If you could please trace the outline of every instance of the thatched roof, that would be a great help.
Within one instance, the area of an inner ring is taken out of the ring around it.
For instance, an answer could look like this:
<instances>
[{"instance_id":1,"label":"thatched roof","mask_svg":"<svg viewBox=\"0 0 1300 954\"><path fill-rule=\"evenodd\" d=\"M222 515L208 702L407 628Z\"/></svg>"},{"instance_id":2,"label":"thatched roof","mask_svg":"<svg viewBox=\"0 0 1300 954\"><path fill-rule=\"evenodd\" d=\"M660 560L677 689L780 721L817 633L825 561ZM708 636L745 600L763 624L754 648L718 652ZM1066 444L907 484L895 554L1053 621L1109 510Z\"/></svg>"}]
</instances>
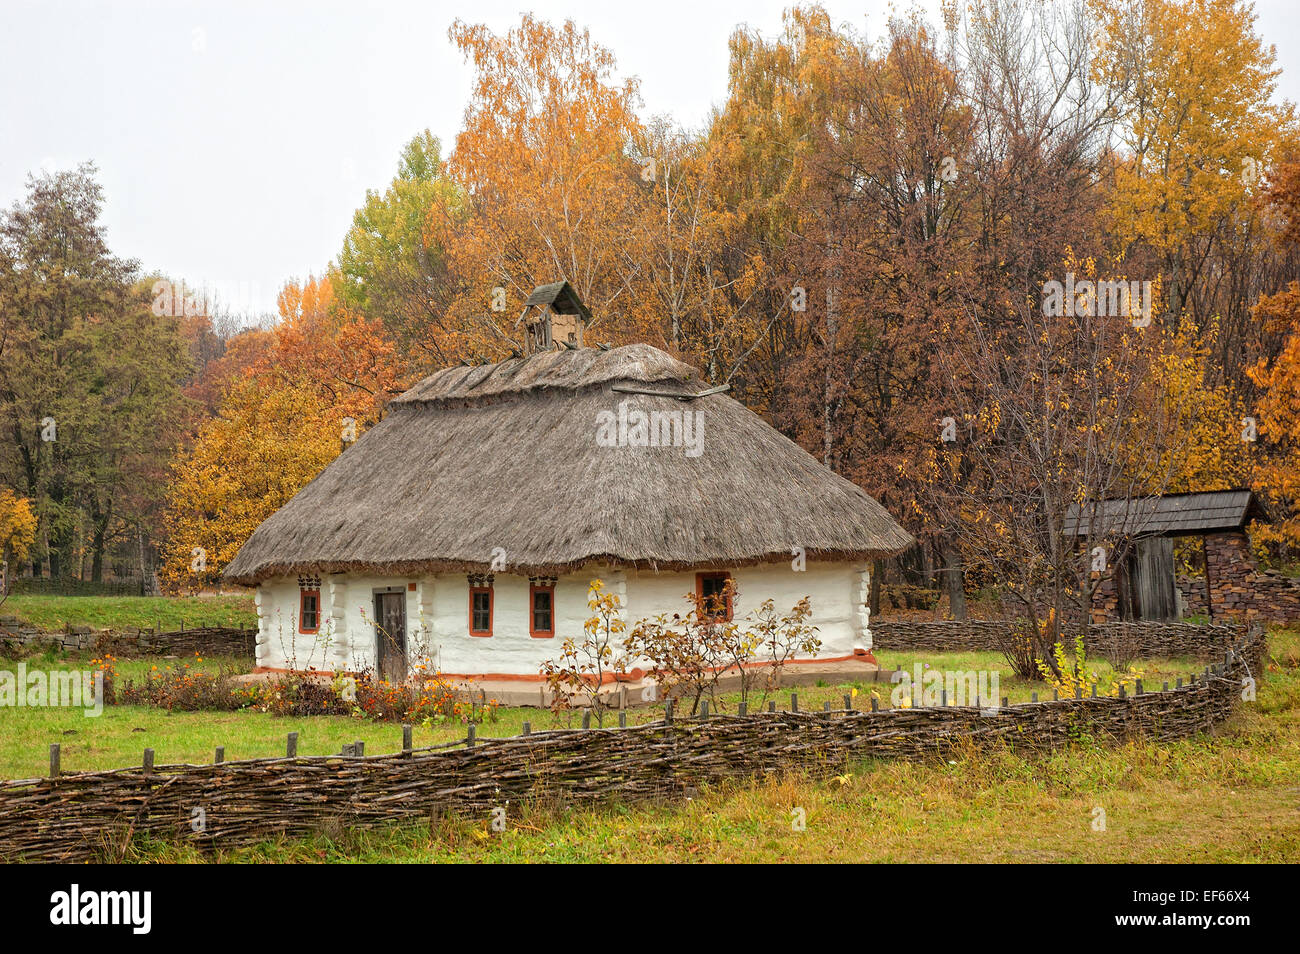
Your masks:
<instances>
[{"instance_id":1,"label":"thatched roof","mask_svg":"<svg viewBox=\"0 0 1300 954\"><path fill-rule=\"evenodd\" d=\"M1241 530L1252 520L1265 516L1253 493L1248 488L1232 490L1197 492L1127 499L1109 499L1085 505L1081 516L1077 505L1070 506L1063 528L1066 536L1182 536Z\"/></svg>"},{"instance_id":2,"label":"thatched roof","mask_svg":"<svg viewBox=\"0 0 1300 954\"><path fill-rule=\"evenodd\" d=\"M271 576L353 570L400 575L446 570L485 571L501 547L510 573L556 573L596 560L618 565L670 569L790 560L792 547L802 547L809 559L864 559L896 554L913 540L872 497L828 469L739 403L721 393L681 400L707 389L691 367L648 345L549 351L488 366L448 368L425 379L389 405L389 414L257 529L226 570L227 580L251 584ZM702 452L692 457L681 447L602 446L596 439L598 414L617 411L622 401L630 411L698 412Z\"/></svg>"}]
</instances>

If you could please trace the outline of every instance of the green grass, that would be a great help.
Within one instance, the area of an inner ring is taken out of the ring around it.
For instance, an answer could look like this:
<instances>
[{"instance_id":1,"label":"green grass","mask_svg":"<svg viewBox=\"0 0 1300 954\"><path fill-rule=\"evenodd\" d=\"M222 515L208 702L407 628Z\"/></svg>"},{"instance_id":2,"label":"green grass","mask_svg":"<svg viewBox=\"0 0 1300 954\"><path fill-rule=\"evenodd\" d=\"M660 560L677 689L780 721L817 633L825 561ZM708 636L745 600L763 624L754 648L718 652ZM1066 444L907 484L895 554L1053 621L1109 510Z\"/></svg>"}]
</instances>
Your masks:
<instances>
[{"instance_id":1,"label":"green grass","mask_svg":"<svg viewBox=\"0 0 1300 954\"><path fill-rule=\"evenodd\" d=\"M288 732L299 732L299 753L306 755L335 754L344 743L364 739L369 753L392 751L400 747L400 726L344 716L276 717L249 710L230 713L168 711L142 706L108 706L99 717L86 717L80 709L28 708L9 710L0 744L0 778L37 777L48 768L48 744L59 742L64 771L96 771L138 764L144 747L154 748L157 764L211 762L214 746L225 745L227 759L266 757L281 753ZM877 653L883 667L911 669L917 661L940 670L1000 671L1000 693L1013 703L1029 701L1035 690L1046 699L1051 689L1016 678L998 653ZM867 709L873 691L882 709L891 707L892 684L861 681L830 685L797 687L798 703L802 710L843 707L843 695L857 693L854 706ZM581 716L573 711L556 715L544 709L501 707L494 720L477 726L479 737L507 737L521 733L525 720L536 730L580 725ZM1143 661L1144 677L1152 690L1203 669L1195 660ZM28 668L90 669L89 655L52 651L24 659ZM416 745L434 745L464 738L464 725L416 726ZM161 659L119 660L118 680L143 680L151 668L173 665ZM243 659L211 657L196 665L203 670L247 672L251 663ZM750 709L764 708L773 700L781 710L791 705L791 689L764 696L761 692L750 697ZM629 710L628 721L634 725L663 718L662 704ZM719 698L723 712L735 712L741 697L737 692ZM0 669L15 670L18 660L0 659ZM606 713L606 724L617 724L617 713ZM1094 667L1108 673L1105 662Z\"/></svg>"},{"instance_id":2,"label":"green grass","mask_svg":"<svg viewBox=\"0 0 1300 954\"><path fill-rule=\"evenodd\" d=\"M961 652L937 654L929 652L874 650L875 655L882 669L900 669L912 674L917 663L943 671L976 672L999 672L999 692L1013 703L1030 701L1035 691L1043 699L1051 698L1051 687L1041 682L1021 679L1011 670L1000 652ZM1134 664L1132 668L1139 673L1146 690L1159 690L1165 681L1174 686L1179 677L1186 679L1195 673L1203 672L1206 664L1190 657L1167 659L1143 659ZM1106 660L1089 658L1086 664L1105 684L1116 671ZM883 683L877 690L882 705L886 705L892 686Z\"/></svg>"},{"instance_id":3,"label":"green grass","mask_svg":"<svg viewBox=\"0 0 1300 954\"><path fill-rule=\"evenodd\" d=\"M1164 744L1142 741L1119 747L1079 745L1043 758L1002 751L965 754L946 763L910 764L868 759L835 779L816 780L797 774L703 791L687 803L578 809L540 805L510 806L508 831L494 834L486 818L388 826L377 831L283 840L218 854L218 860L252 862L632 861L636 862L885 861L1300 862L1300 631L1273 633L1268 668L1257 699L1214 737ZM141 707L110 707L96 720L68 710L7 710L0 745L0 777L32 777L47 771L49 742L60 742L65 771L138 765L144 747L155 748L157 762L210 762L214 746L225 745L227 760L280 754L288 732L298 731L300 754L336 754L346 742L363 738L369 752L392 751L400 745L400 726L343 717L278 718L259 713L173 713ZM998 663L997 654L883 654L887 665L905 666L921 655L938 669L977 669ZM501 709L498 721L478 727L480 737L516 734L526 718L538 729L555 724L551 714L533 709ZM208 859L183 845L146 846L137 860L187 861ZM851 685L800 688L800 708L836 704ZM463 737L463 726L415 729L417 746ZM156 661L134 661L118 667L124 676L141 674ZM803 808L808 828L796 832L790 824L794 808ZM1107 813L1106 832L1091 829L1096 806ZM76 659L28 659L29 665L73 665ZM634 710L634 722L659 717L658 709ZM886 702L889 685L866 683L859 692L876 688ZM1003 693L1015 697L1023 688L1005 679ZM1146 671L1180 663L1142 663Z\"/></svg>"},{"instance_id":4,"label":"green grass","mask_svg":"<svg viewBox=\"0 0 1300 954\"><path fill-rule=\"evenodd\" d=\"M868 759L833 779L817 781L795 774L754 783L734 783L701 793L688 802L634 807L613 805L596 809L509 805L507 831L493 833L488 818L448 820L277 841L215 855L216 860L236 862L717 862L1105 862L1295 863L1300 860L1300 634L1274 636L1270 668L1258 698L1214 737L1165 744L1143 741L1116 747L1078 745L1045 757L1023 757L1007 751L973 752L942 763L915 764ZM187 846L157 845L135 854L136 861L211 861ZM807 830L794 830L793 810L803 809ZM1096 808L1106 812L1105 831L1093 830Z\"/></svg>"},{"instance_id":5,"label":"green grass","mask_svg":"<svg viewBox=\"0 0 1300 954\"><path fill-rule=\"evenodd\" d=\"M253 596L139 597L57 596L37 595L9 595L0 607L0 614L17 616L45 630L53 631L62 629L67 625L84 625L96 628L152 628L160 624L164 630L204 626L255 626L257 621Z\"/></svg>"}]
</instances>

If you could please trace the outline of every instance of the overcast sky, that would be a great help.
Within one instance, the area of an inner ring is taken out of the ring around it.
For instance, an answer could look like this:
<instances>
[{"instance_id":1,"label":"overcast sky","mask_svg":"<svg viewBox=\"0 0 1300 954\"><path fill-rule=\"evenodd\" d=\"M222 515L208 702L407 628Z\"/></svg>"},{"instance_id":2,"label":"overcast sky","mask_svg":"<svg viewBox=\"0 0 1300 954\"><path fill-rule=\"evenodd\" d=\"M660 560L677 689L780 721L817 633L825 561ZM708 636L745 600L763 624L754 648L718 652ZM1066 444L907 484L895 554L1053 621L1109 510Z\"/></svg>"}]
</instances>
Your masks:
<instances>
[{"instance_id":1,"label":"overcast sky","mask_svg":"<svg viewBox=\"0 0 1300 954\"><path fill-rule=\"evenodd\" d=\"M528 9L547 20L573 19L616 54L622 74L639 76L647 113L668 113L686 125L697 127L726 94L727 37L742 21L769 36L777 32L788 0L752 0L731 4L694 0L561 0L457 3L311 2L36 2L0 0L0 205L7 207L22 194L27 173L94 160L106 192L105 222L113 251L139 259L145 268L217 288L226 302L242 310L269 311L284 280L320 272L335 255L367 188L384 188L394 175L400 146L427 126L450 149L462 116L472 74L447 39L447 27L458 17L504 32ZM1282 98L1300 100L1300 5L1294 0L1258 0L1259 30L1278 50ZM889 7L886 0L825 1L833 18L879 35ZM935 22L938 2L918 3Z\"/></svg>"}]
</instances>

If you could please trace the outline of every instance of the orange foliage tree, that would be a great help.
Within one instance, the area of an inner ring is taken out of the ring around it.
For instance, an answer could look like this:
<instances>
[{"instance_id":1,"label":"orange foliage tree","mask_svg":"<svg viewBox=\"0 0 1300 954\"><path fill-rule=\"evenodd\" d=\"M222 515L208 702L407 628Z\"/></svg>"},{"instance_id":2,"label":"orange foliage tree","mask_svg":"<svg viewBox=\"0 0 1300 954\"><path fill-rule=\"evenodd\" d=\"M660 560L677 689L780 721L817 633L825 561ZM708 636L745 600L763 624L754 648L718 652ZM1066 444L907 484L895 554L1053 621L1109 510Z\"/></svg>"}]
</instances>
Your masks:
<instances>
[{"instance_id":1,"label":"orange foliage tree","mask_svg":"<svg viewBox=\"0 0 1300 954\"><path fill-rule=\"evenodd\" d=\"M273 343L264 349L255 349L251 360L227 386L217 416L201 426L193 447L176 461L169 491L166 518L168 541L164 551L162 578L172 585L194 587L213 583L256 527L292 497L346 446L380 418L387 400L402 389L406 372L377 320L358 317L334 300L334 276L286 284L278 298L281 321L272 329Z\"/></svg>"}]
</instances>

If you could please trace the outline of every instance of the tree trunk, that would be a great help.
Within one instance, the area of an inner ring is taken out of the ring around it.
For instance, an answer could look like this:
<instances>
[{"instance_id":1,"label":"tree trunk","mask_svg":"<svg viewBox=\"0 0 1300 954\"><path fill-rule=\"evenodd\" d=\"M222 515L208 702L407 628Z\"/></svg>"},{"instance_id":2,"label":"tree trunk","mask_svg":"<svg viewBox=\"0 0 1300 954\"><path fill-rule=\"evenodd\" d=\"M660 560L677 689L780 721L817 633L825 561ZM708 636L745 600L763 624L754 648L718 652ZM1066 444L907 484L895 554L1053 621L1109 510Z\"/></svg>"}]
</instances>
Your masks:
<instances>
[{"instance_id":1,"label":"tree trunk","mask_svg":"<svg viewBox=\"0 0 1300 954\"><path fill-rule=\"evenodd\" d=\"M96 502L92 515L92 557L91 580L96 583L102 582L104 555L107 531L111 516L111 506L107 508L101 513Z\"/></svg>"},{"instance_id":2,"label":"tree trunk","mask_svg":"<svg viewBox=\"0 0 1300 954\"><path fill-rule=\"evenodd\" d=\"M826 364L822 398L823 456L824 465L832 468L834 413L834 364L838 332L837 298L841 276L840 251L838 244L832 245L828 243L827 253L832 263L826 293Z\"/></svg>"},{"instance_id":3,"label":"tree trunk","mask_svg":"<svg viewBox=\"0 0 1300 954\"><path fill-rule=\"evenodd\" d=\"M137 553L141 583L141 593L145 596L155 596L159 594L155 575L150 570L146 556L146 550L142 528L137 527Z\"/></svg>"},{"instance_id":4,"label":"tree trunk","mask_svg":"<svg viewBox=\"0 0 1300 954\"><path fill-rule=\"evenodd\" d=\"M945 582L949 598L950 615L955 620L966 620L966 601L964 593L964 573L959 552L950 545L945 543L943 549L945 568Z\"/></svg>"}]
</instances>

